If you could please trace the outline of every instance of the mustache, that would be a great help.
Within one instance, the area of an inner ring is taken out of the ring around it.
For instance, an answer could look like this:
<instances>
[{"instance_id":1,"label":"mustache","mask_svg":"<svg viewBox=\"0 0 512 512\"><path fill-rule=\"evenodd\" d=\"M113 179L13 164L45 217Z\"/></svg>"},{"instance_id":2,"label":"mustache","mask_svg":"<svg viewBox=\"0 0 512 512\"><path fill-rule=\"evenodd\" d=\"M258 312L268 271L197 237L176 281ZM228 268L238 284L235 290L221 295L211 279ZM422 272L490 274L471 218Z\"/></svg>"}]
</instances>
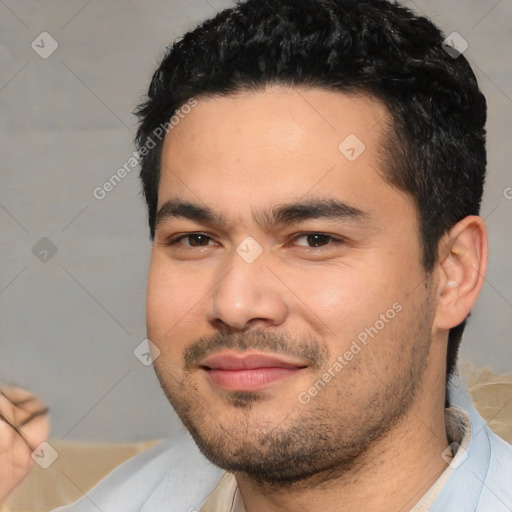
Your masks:
<instances>
[{"instance_id":1,"label":"mustache","mask_svg":"<svg viewBox=\"0 0 512 512\"><path fill-rule=\"evenodd\" d=\"M328 357L327 350L310 336L304 336L296 337L289 334L256 331L246 333L234 332L218 332L210 336L198 338L187 347L184 352L184 369L189 372L198 367L205 358L226 349L231 349L243 351L251 349L267 353L278 354L298 357L307 361L309 366L319 369L326 365Z\"/></svg>"}]
</instances>

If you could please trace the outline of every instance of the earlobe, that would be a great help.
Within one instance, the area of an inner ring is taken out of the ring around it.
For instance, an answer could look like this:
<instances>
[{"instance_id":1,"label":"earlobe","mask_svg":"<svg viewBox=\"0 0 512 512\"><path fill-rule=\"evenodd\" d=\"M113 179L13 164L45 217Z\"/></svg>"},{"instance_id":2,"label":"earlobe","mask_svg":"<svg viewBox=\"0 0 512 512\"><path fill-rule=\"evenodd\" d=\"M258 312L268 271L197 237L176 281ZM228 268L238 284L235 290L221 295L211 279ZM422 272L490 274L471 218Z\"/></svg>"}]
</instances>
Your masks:
<instances>
[{"instance_id":1,"label":"earlobe","mask_svg":"<svg viewBox=\"0 0 512 512\"><path fill-rule=\"evenodd\" d=\"M483 285L488 255L488 245L486 229L483 219L478 216L468 216L460 221L444 236L439 245L437 300L437 308L433 328L437 330L448 330L460 324L468 315L476 302L478 296Z\"/></svg>"}]
</instances>

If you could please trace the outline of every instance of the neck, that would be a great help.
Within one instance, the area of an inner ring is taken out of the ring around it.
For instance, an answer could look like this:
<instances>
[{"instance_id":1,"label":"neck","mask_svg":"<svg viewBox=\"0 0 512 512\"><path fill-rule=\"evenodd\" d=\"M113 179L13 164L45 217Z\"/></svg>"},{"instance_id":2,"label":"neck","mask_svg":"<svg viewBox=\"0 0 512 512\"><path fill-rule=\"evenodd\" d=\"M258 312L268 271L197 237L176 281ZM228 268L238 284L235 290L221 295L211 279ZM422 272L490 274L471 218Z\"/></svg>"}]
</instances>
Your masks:
<instances>
[{"instance_id":1,"label":"neck","mask_svg":"<svg viewBox=\"0 0 512 512\"><path fill-rule=\"evenodd\" d=\"M348 471L343 472L336 478L322 479L321 474L306 482L301 482L282 488L268 484L262 485L257 484L246 474L236 474L236 478L247 512L257 512L263 510L267 512L290 512L300 510L321 510L325 512L338 511L342 502L344 512L350 512L364 510L377 510L384 512L408 511L417 503L447 467L441 455L448 445L444 416L444 398L432 406L432 397L416 402L394 427L355 461Z\"/></svg>"}]
</instances>

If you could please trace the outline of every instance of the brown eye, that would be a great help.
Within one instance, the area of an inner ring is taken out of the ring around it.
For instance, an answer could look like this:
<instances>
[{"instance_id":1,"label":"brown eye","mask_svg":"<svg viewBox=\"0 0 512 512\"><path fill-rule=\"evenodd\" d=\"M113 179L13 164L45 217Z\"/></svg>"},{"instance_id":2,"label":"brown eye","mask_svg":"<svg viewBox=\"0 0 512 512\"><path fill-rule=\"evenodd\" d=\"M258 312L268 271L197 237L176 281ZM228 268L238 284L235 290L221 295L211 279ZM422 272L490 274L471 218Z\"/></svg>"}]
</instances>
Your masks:
<instances>
[{"instance_id":1,"label":"brown eye","mask_svg":"<svg viewBox=\"0 0 512 512\"><path fill-rule=\"evenodd\" d=\"M315 248L321 247L337 241L332 236L320 233L309 233L301 235L296 238L296 245L308 247Z\"/></svg>"},{"instance_id":2,"label":"brown eye","mask_svg":"<svg viewBox=\"0 0 512 512\"><path fill-rule=\"evenodd\" d=\"M208 236L200 234L193 234L195 235L190 235L187 237L189 240L189 244L194 247L199 246L203 246L208 245L209 241L212 240Z\"/></svg>"},{"instance_id":3,"label":"brown eye","mask_svg":"<svg viewBox=\"0 0 512 512\"><path fill-rule=\"evenodd\" d=\"M329 243L332 239L330 236L321 234L312 234L307 236L307 240L309 245L313 247L317 247L325 245Z\"/></svg>"},{"instance_id":4,"label":"brown eye","mask_svg":"<svg viewBox=\"0 0 512 512\"><path fill-rule=\"evenodd\" d=\"M213 241L211 237L201 233L192 233L190 234L183 235L173 240L169 245L181 245L187 247L205 247L209 245Z\"/></svg>"}]
</instances>

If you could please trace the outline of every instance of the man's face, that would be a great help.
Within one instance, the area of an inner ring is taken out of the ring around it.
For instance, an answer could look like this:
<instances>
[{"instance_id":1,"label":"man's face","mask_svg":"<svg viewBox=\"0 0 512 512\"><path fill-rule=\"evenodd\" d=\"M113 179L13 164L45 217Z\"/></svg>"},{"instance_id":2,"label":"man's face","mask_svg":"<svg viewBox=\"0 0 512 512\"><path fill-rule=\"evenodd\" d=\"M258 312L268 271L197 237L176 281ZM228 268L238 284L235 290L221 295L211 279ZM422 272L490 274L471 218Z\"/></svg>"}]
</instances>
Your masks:
<instances>
[{"instance_id":1,"label":"man's face","mask_svg":"<svg viewBox=\"0 0 512 512\"><path fill-rule=\"evenodd\" d=\"M219 98L200 98L196 107L167 135L163 149L156 232L148 280L147 311L148 338L161 350L154 366L164 391L203 452L217 465L234 472L241 471L270 483L298 481L321 471L345 467L403 417L424 385L419 385L428 359L434 310L433 293L422 267L416 210L410 197L387 184L377 172L384 166L381 147L389 118L384 106L371 98L324 91L274 87L262 92Z\"/></svg>"}]
</instances>

